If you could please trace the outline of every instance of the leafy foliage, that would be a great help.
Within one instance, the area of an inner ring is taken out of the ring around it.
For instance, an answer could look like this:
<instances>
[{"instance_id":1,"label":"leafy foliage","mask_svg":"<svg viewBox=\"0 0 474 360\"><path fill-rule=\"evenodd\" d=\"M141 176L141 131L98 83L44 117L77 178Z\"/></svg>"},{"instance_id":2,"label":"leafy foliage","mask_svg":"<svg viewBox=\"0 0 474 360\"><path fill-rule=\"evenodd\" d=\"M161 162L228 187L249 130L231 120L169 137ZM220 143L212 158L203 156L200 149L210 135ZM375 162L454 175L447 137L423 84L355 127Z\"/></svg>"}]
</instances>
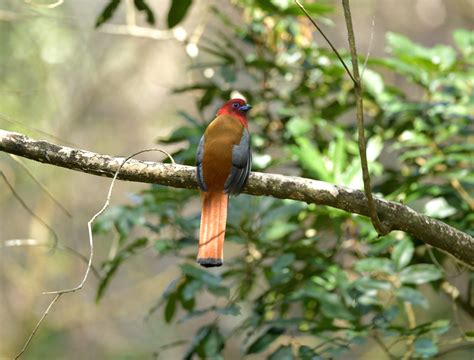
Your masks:
<instances>
[{"instance_id":1,"label":"leafy foliage","mask_svg":"<svg viewBox=\"0 0 474 360\"><path fill-rule=\"evenodd\" d=\"M307 359L334 358L348 350L374 341L395 358L410 350L415 357L427 358L436 355L442 346L441 340L452 324L447 320L429 313L446 280L450 259L405 234L398 232L378 238L368 220L339 210L303 203L242 195L230 202L227 244L234 241L241 249L227 258L223 268L214 272L193 265L200 213L189 210L198 204L197 192L153 186L138 195L137 205L113 209L97 223L96 231L117 230L124 250L104 265L105 279L98 290L101 296L118 267L138 246L130 240L136 227L148 229L148 238L158 256L173 256L179 259L180 275L171 283L150 312L162 311L166 323L199 321L200 326L190 344L184 358L221 358L230 333L239 339L246 354L264 354L270 359ZM237 1L237 7L242 10L242 19L237 21L215 6L211 8L218 26L227 30L204 35L199 45L202 55L190 70L199 73L206 69L213 70L193 85L177 89L175 93L192 92L201 95L195 104L200 116L180 113L186 123L162 141L173 144L187 143L172 155L181 164L193 164L196 147L207 122L218 104L228 99L232 90L237 90L255 105L251 122L254 169L289 173L357 188L362 186L353 113L354 103L352 85L335 55L314 41L310 25L302 19L293 2L270 0ZM442 44L428 49L398 34L388 33L386 39L390 52L386 58L370 59L363 78L365 107L370 117L367 128L369 134L368 151L371 172L376 179L375 191L387 198L406 203L465 231L473 231L472 193L474 184L472 168L474 99L473 32L458 29L453 36L458 49ZM415 99L387 82L381 74L387 72L406 80L423 95ZM168 16L168 27L173 27L183 19L191 3L173 1ZM320 1L307 7L312 15L324 20L332 8ZM412 314L423 314L424 323L410 321ZM203 306L202 298L214 300L214 305ZM348 61L348 54L341 50L342 57Z\"/></svg>"},{"instance_id":2,"label":"leafy foliage","mask_svg":"<svg viewBox=\"0 0 474 360\"><path fill-rule=\"evenodd\" d=\"M181 22L184 18L190 7L192 3L192 0L174 0L171 2L171 6L168 13L167 22L169 28L172 28Z\"/></svg>"},{"instance_id":3,"label":"leafy foliage","mask_svg":"<svg viewBox=\"0 0 474 360\"><path fill-rule=\"evenodd\" d=\"M168 27L171 28L177 25L183 20L192 4L192 0L172 0L170 9L169 10L167 20ZM120 5L121 0L110 0L109 2L99 15L96 21L96 27L99 27L111 19ZM144 13L146 17L146 22L150 25L154 25L156 21L154 12L145 0L134 0L134 5L137 10Z\"/></svg>"}]
</instances>

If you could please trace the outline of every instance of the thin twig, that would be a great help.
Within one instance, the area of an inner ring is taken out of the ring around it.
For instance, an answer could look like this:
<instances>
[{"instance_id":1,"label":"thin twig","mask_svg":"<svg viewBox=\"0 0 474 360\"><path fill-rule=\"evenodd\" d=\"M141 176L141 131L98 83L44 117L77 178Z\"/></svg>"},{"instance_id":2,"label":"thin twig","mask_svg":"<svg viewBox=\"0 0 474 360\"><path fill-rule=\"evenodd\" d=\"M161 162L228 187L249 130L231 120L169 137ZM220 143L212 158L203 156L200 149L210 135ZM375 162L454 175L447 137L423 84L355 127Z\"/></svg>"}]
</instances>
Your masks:
<instances>
[{"instance_id":1,"label":"thin twig","mask_svg":"<svg viewBox=\"0 0 474 360\"><path fill-rule=\"evenodd\" d=\"M460 196L469 206L473 211L474 209L474 199L473 199L462 185L458 179L451 179L450 184Z\"/></svg>"},{"instance_id":2,"label":"thin twig","mask_svg":"<svg viewBox=\"0 0 474 360\"><path fill-rule=\"evenodd\" d=\"M106 200L102 208L89 220L87 224L88 230L90 251L88 264L82 280L78 286L69 289L52 291L47 292L43 292L43 294L50 294L69 293L77 291L81 289L84 285L87 279L92 265L92 261L94 252L94 245L92 231L92 224L98 216L100 216L106 209L109 205L112 193L113 188L118 175L124 164L130 159L140 154L147 152L158 151L163 153L167 155L171 160L175 164L174 160L170 154L162 149L153 148L139 151L127 157L121 164L115 173L109 188Z\"/></svg>"},{"instance_id":3,"label":"thin twig","mask_svg":"<svg viewBox=\"0 0 474 360\"><path fill-rule=\"evenodd\" d=\"M174 39L180 41L184 41L186 37L183 38L177 29L181 29L183 28L179 28L170 30L162 30L144 27L139 26L108 24L103 24L99 31L105 33L116 35L126 35L151 39L156 40L167 40Z\"/></svg>"},{"instance_id":4,"label":"thin twig","mask_svg":"<svg viewBox=\"0 0 474 360\"><path fill-rule=\"evenodd\" d=\"M365 58L364 63L362 67L361 74L361 81L363 80L364 76L364 74L370 54L373 41L375 25L375 17L373 17L372 21L370 37L368 47L367 53Z\"/></svg>"},{"instance_id":5,"label":"thin twig","mask_svg":"<svg viewBox=\"0 0 474 360\"><path fill-rule=\"evenodd\" d=\"M311 16L300 2L299 0L295 0L296 3L301 9L314 26L323 37L329 45L338 58L345 69L347 73L352 80L354 84L358 83L347 66L341 56L337 50L333 45L329 39Z\"/></svg>"},{"instance_id":6,"label":"thin twig","mask_svg":"<svg viewBox=\"0 0 474 360\"><path fill-rule=\"evenodd\" d=\"M38 216L26 203L23 199L16 191L2 170L0 170L0 174L9 188L13 195L26 211L33 217L49 230L52 235L54 239L52 248L56 248L59 240L57 235L54 229Z\"/></svg>"},{"instance_id":7,"label":"thin twig","mask_svg":"<svg viewBox=\"0 0 474 360\"><path fill-rule=\"evenodd\" d=\"M458 351L467 350L474 351L474 344L470 343L464 343L445 350L438 352L435 356L434 354L434 358L444 358L445 355L449 353Z\"/></svg>"},{"instance_id":8,"label":"thin twig","mask_svg":"<svg viewBox=\"0 0 474 360\"><path fill-rule=\"evenodd\" d=\"M408 302L404 302L404 307L408 322L409 328L410 329L414 329L416 326L416 320L412 304ZM412 354L413 354L414 349L414 345L415 335L409 335L406 342L407 347L407 351L402 359L406 360L410 359Z\"/></svg>"},{"instance_id":9,"label":"thin twig","mask_svg":"<svg viewBox=\"0 0 474 360\"><path fill-rule=\"evenodd\" d=\"M30 343L40 326L43 321L48 314L50 310L63 293L58 293L53 299L50 303L47 308L44 312L42 316L37 323L35 327L28 338L20 352L16 355L14 359L16 360L20 358L21 356L26 350Z\"/></svg>"},{"instance_id":10,"label":"thin twig","mask_svg":"<svg viewBox=\"0 0 474 360\"><path fill-rule=\"evenodd\" d=\"M24 0L24 2L31 5L35 7L41 8L52 9L57 7L63 4L64 0L57 0L54 2L49 4L45 4L37 3L32 0Z\"/></svg>"},{"instance_id":11,"label":"thin twig","mask_svg":"<svg viewBox=\"0 0 474 360\"><path fill-rule=\"evenodd\" d=\"M358 65L356 46L349 3L349 0L342 0L348 35L348 38L352 63L353 73L355 80L354 92L356 100L356 109L358 129L358 135L359 151L363 176L364 188L367 200L370 217L375 228L379 235L386 235L391 230L385 228L379 220L372 195L370 178L366 153L366 143L364 125L362 86L360 80Z\"/></svg>"},{"instance_id":12,"label":"thin twig","mask_svg":"<svg viewBox=\"0 0 474 360\"><path fill-rule=\"evenodd\" d=\"M116 171L109 188L106 200L103 206L87 223L90 249L87 267L82 280L78 286L69 289L46 292L43 292L44 295L52 294L56 295L51 302L33 330L19 354L14 358L17 359L24 353L39 327L51 308L61 295L78 291L82 289L88 277L89 272L91 271L94 252L94 244L92 232L92 224L98 216L100 216L106 209L109 205L114 185L118 175L123 166L128 160L137 155L147 152L158 151L168 156L173 164L176 163L170 154L164 150L155 148L152 148L139 151L125 158L119 167Z\"/></svg>"},{"instance_id":13,"label":"thin twig","mask_svg":"<svg viewBox=\"0 0 474 360\"><path fill-rule=\"evenodd\" d=\"M36 177L22 161L15 155L9 154L12 159L19 164L32 179L46 194L69 218L73 218L71 214L53 195L40 180L36 178Z\"/></svg>"},{"instance_id":14,"label":"thin twig","mask_svg":"<svg viewBox=\"0 0 474 360\"><path fill-rule=\"evenodd\" d=\"M373 332L372 337L376 343L377 343L387 356L390 359L396 359L396 358L390 351L386 345L379 337L375 332L374 334Z\"/></svg>"},{"instance_id":15,"label":"thin twig","mask_svg":"<svg viewBox=\"0 0 474 360\"><path fill-rule=\"evenodd\" d=\"M22 121L14 120L3 114L0 114L0 120L8 122L12 124L15 124L20 126L28 130L36 132L36 133L44 135L50 138L61 142L62 143L73 146L78 146L75 143L68 141L50 133L29 125L24 124Z\"/></svg>"}]
</instances>

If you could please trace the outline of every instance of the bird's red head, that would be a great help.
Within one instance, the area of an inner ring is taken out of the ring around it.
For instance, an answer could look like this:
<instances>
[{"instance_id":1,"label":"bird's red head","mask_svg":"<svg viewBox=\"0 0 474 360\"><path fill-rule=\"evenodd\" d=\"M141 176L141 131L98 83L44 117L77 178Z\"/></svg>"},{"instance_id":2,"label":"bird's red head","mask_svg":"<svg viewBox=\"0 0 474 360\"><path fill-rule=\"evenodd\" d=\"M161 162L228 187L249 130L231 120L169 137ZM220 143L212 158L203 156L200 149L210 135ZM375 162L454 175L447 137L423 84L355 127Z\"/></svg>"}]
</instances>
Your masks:
<instances>
[{"instance_id":1,"label":"bird's red head","mask_svg":"<svg viewBox=\"0 0 474 360\"><path fill-rule=\"evenodd\" d=\"M230 115L237 118L246 128L248 125L246 116L248 111L253 107L247 104L245 100L241 99L231 99L222 106L217 113L217 115Z\"/></svg>"}]
</instances>

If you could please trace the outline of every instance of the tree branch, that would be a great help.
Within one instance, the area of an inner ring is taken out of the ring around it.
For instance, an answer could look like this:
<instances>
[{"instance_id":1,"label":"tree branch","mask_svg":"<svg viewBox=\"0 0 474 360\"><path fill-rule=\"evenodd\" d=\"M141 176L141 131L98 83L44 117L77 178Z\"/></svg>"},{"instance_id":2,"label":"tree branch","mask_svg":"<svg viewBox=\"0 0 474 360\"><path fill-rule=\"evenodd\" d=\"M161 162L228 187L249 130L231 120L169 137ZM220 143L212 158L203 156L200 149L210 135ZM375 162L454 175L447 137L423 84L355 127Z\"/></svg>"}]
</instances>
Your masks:
<instances>
[{"instance_id":1,"label":"tree branch","mask_svg":"<svg viewBox=\"0 0 474 360\"><path fill-rule=\"evenodd\" d=\"M356 109L358 132L358 137L359 151L363 176L364 189L367 199L370 217L375 228L380 235L384 235L388 233L390 229L385 228L379 219L372 195L370 177L366 152L366 144L364 122L364 116L362 90L362 85L360 80L356 46L350 9L349 0L342 0L342 2L346 24L353 71L354 87L354 92L356 100Z\"/></svg>"},{"instance_id":2,"label":"tree branch","mask_svg":"<svg viewBox=\"0 0 474 360\"><path fill-rule=\"evenodd\" d=\"M290 199L334 207L348 212L365 216L369 216L365 192L324 182L298 177L252 172L243 193L258 196L271 196L282 199ZM469 265L474 267L474 238L469 235L442 222L416 212L407 206L378 198L373 198L382 223L391 230L401 230L424 242L447 252ZM21 134L0 130L0 151L13 154L41 162L91 174L109 177L113 177L124 160L124 157L115 157L57 145L44 141L38 141ZM122 168L117 178L124 180L157 184L179 188L198 189L194 167L135 160L129 160Z\"/></svg>"}]
</instances>

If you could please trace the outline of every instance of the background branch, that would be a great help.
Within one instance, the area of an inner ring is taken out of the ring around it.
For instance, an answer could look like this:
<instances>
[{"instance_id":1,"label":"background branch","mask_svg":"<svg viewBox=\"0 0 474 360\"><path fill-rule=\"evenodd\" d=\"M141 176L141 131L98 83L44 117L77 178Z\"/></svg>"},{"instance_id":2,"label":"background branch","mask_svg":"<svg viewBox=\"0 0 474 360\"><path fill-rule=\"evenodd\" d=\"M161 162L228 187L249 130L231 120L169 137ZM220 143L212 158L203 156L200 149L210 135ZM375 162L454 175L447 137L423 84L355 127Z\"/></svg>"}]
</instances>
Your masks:
<instances>
[{"instance_id":1,"label":"background branch","mask_svg":"<svg viewBox=\"0 0 474 360\"><path fill-rule=\"evenodd\" d=\"M306 178L252 172L243 193L258 196L271 196L282 199L290 199L329 206L359 215L370 216L365 192ZM424 242L447 252L469 265L474 267L474 241L473 237L440 221L418 213L407 206L378 198L374 198L381 220L392 230L401 230ZM113 177L123 162L125 157L115 157L57 145L44 141L38 141L21 134L0 130L0 151L14 154L37 161L91 174L109 177ZM117 179L147 183L151 183L180 188L197 189L194 167L172 164L166 164L147 161L129 160L121 169Z\"/></svg>"},{"instance_id":2,"label":"background branch","mask_svg":"<svg viewBox=\"0 0 474 360\"><path fill-rule=\"evenodd\" d=\"M347 31L353 71L353 79L355 79L354 87L354 91L356 102L356 111L358 131L358 136L359 152L363 176L364 189L367 197L368 206L370 217L375 228L380 235L386 234L391 230L385 227L380 221L371 191L371 184L366 151L366 144L364 124L363 99L362 96L362 85L360 79L358 64L357 53L350 9L349 0L342 0Z\"/></svg>"},{"instance_id":3,"label":"background branch","mask_svg":"<svg viewBox=\"0 0 474 360\"><path fill-rule=\"evenodd\" d=\"M391 231L380 222L374 202L371 190L371 185L366 153L366 144L364 126L363 104L361 78L359 73L356 47L349 4L348 0L343 0L344 15L348 33L348 38L353 69L353 74L348 68L344 61L337 50L329 39L300 2L295 0L296 3L329 45L341 63L354 84L354 92L356 100L356 110L358 130L358 135L359 151L363 176L364 189L367 197L369 214L373 224L379 235L384 235Z\"/></svg>"}]
</instances>

